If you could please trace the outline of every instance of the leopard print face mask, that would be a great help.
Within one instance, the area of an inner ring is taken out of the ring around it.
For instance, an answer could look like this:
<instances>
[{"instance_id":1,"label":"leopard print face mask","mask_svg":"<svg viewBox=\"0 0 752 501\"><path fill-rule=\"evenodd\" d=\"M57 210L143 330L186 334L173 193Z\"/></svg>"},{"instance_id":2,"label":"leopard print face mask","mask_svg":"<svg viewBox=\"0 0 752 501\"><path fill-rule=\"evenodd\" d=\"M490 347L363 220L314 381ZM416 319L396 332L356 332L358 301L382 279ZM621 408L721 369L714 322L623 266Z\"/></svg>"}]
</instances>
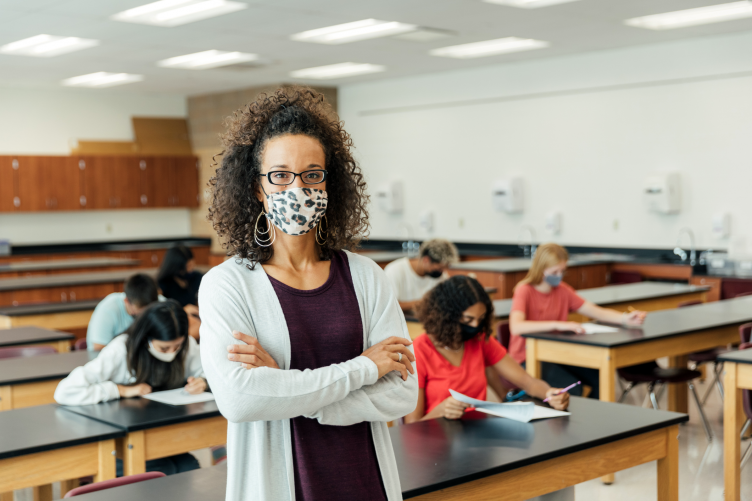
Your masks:
<instances>
[{"instance_id":1,"label":"leopard print face mask","mask_svg":"<svg viewBox=\"0 0 752 501\"><path fill-rule=\"evenodd\" d=\"M297 187L278 192L272 193L266 196L270 211L266 213L266 217L278 228L289 235L297 236L305 234L314 229L326 211L328 200L327 191L304 187Z\"/></svg>"}]
</instances>

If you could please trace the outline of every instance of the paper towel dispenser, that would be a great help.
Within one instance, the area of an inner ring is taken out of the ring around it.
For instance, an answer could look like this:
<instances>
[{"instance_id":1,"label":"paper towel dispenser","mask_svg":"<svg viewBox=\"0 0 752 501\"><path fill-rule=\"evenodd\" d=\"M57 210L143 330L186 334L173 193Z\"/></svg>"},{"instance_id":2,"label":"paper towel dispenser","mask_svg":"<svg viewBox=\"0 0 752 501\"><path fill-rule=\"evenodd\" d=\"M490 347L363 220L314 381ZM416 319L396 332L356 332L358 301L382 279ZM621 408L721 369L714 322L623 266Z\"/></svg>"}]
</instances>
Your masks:
<instances>
[{"instance_id":1,"label":"paper towel dispenser","mask_svg":"<svg viewBox=\"0 0 752 501\"><path fill-rule=\"evenodd\" d=\"M376 196L380 208L388 213L395 214L401 213L403 209L403 187L401 181L394 181L380 185L376 192Z\"/></svg>"},{"instance_id":2,"label":"paper towel dispenser","mask_svg":"<svg viewBox=\"0 0 752 501\"><path fill-rule=\"evenodd\" d=\"M501 179L496 181L493 186L492 197L494 207L498 212L515 213L520 213L523 209L523 191L522 178L518 177L511 177L513 178Z\"/></svg>"},{"instance_id":3,"label":"paper towel dispenser","mask_svg":"<svg viewBox=\"0 0 752 501\"><path fill-rule=\"evenodd\" d=\"M653 212L667 214L674 214L680 212L680 178L678 173L669 173L652 176L645 180L644 197L649 210Z\"/></svg>"}]
</instances>

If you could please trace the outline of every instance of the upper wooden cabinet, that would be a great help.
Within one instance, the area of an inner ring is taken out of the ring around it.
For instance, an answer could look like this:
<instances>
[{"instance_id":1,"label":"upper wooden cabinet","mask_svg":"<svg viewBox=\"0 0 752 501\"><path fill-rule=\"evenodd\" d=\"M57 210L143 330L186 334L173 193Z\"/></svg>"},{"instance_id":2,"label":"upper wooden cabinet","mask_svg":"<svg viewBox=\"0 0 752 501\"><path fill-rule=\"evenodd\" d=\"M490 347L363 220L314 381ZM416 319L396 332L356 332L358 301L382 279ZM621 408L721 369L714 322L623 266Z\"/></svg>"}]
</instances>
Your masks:
<instances>
[{"instance_id":1,"label":"upper wooden cabinet","mask_svg":"<svg viewBox=\"0 0 752 501\"><path fill-rule=\"evenodd\" d=\"M0 212L70 210L95 210L125 208L198 207L198 179L197 158L185 156L177 157L153 157L98 155L82 155L78 156L0 156Z\"/></svg>"},{"instance_id":2,"label":"upper wooden cabinet","mask_svg":"<svg viewBox=\"0 0 752 501\"><path fill-rule=\"evenodd\" d=\"M80 172L78 166L70 161L71 157L59 156L17 156L12 159L17 161L15 195L15 205L17 211L66 211L77 210L81 208L80 199Z\"/></svg>"},{"instance_id":3,"label":"upper wooden cabinet","mask_svg":"<svg viewBox=\"0 0 752 501\"><path fill-rule=\"evenodd\" d=\"M11 212L15 211L14 203L15 189L15 179L13 166L11 157L0 157L0 212Z\"/></svg>"}]
</instances>

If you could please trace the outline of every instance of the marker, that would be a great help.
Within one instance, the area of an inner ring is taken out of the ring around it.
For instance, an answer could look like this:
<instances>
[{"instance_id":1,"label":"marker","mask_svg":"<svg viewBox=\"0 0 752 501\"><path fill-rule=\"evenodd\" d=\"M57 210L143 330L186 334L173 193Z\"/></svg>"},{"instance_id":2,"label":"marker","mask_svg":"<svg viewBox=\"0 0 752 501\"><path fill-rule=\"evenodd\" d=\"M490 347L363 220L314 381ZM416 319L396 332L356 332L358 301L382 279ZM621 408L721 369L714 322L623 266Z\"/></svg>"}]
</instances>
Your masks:
<instances>
[{"instance_id":1,"label":"marker","mask_svg":"<svg viewBox=\"0 0 752 501\"><path fill-rule=\"evenodd\" d=\"M576 386L581 384L581 380L563 389L556 393L556 395L559 395L567 392ZM549 401L551 397L549 397L545 399L542 401L545 403Z\"/></svg>"},{"instance_id":2,"label":"marker","mask_svg":"<svg viewBox=\"0 0 752 501\"><path fill-rule=\"evenodd\" d=\"M525 396L526 396L526 392L523 390L516 394L512 394L512 392L510 391L507 396L506 401L507 402L513 402L518 400ZM512 395L510 396L511 393Z\"/></svg>"}]
</instances>

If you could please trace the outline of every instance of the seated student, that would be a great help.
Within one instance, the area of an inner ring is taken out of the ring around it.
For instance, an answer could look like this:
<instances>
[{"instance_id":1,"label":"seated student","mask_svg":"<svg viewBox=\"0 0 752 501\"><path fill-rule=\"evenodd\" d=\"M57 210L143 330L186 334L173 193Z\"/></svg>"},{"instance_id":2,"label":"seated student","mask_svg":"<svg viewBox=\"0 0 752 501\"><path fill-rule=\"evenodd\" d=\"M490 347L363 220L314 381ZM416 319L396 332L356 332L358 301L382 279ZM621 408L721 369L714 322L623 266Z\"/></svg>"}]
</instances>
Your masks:
<instances>
[{"instance_id":1,"label":"seated student","mask_svg":"<svg viewBox=\"0 0 752 501\"><path fill-rule=\"evenodd\" d=\"M134 274L125 281L123 293L111 293L97 304L90 320L87 331L87 346L90 351L99 351L113 339L127 330L133 322L134 318L148 306L159 299L157 285L153 278L144 274Z\"/></svg>"},{"instance_id":2,"label":"seated student","mask_svg":"<svg viewBox=\"0 0 752 501\"><path fill-rule=\"evenodd\" d=\"M407 257L398 259L388 264L384 270L395 292L399 304L403 311L411 311L426 292L448 277L445 272L450 265L458 261L458 252L456 248L451 242L441 239L432 239L421 243L418 257L411 259Z\"/></svg>"},{"instance_id":3,"label":"seated student","mask_svg":"<svg viewBox=\"0 0 752 501\"><path fill-rule=\"evenodd\" d=\"M419 388L418 403L416 409L404 418L406 423L442 417L449 419L459 419L468 405L457 400L450 395L449 388L476 399L485 400L487 392L486 367L492 367L497 374L526 391L529 395L542 399L550 397L549 405L562 411L568 407L569 397L567 393L557 395L559 388L552 388L544 381L530 377L495 339L490 336L493 320L493 306L490 298L478 281L468 276L455 276L438 285L426 294L418 306L418 315L427 332L415 338L413 345L416 359Z\"/></svg>"},{"instance_id":4,"label":"seated student","mask_svg":"<svg viewBox=\"0 0 752 501\"><path fill-rule=\"evenodd\" d=\"M567 321L570 312L576 312L582 315L602 322L637 327L643 323L647 312L639 311L624 313L611 309L600 307L580 297L571 286L561 280L567 267L568 253L562 246L552 243L547 243L538 247L527 276L515 286L509 320L511 336L509 349L511 357L524 366L526 355L526 342L519 334L552 331L570 331L580 334L585 333L581 323ZM565 387L579 380L592 388L591 398L599 399L599 370L544 362L542 366L542 379L555 386ZM572 389L572 395L582 395L582 385Z\"/></svg>"},{"instance_id":5,"label":"seated student","mask_svg":"<svg viewBox=\"0 0 752 501\"><path fill-rule=\"evenodd\" d=\"M178 301L182 306L198 304L198 291L203 275L195 269L195 261L192 251L183 244L176 244L167 251L157 274L157 282L162 293L166 298Z\"/></svg>"},{"instance_id":6,"label":"seated student","mask_svg":"<svg viewBox=\"0 0 752 501\"><path fill-rule=\"evenodd\" d=\"M188 316L176 301L169 300L155 303L146 308L126 332L105 346L97 358L73 370L70 375L59 383L54 395L55 400L61 405L84 405L143 395L156 391L168 390L184 387L189 394L203 393L208 387L201 364L199 348L195 340L188 335ZM159 471L170 474L196 469L200 466L194 456L187 453L146 462L146 471Z\"/></svg>"}]
</instances>

